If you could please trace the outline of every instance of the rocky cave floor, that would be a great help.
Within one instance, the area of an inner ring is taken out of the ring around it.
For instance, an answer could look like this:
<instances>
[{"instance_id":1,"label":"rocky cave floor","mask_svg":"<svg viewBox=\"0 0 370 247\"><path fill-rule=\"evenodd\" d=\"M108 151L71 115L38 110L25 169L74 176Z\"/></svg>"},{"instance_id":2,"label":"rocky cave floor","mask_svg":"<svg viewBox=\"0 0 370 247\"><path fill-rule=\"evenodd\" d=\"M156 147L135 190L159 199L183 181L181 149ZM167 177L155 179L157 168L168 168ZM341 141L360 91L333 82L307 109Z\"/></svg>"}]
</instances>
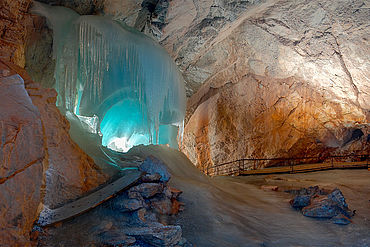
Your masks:
<instances>
[{"instance_id":1,"label":"rocky cave floor","mask_svg":"<svg viewBox=\"0 0 370 247\"><path fill-rule=\"evenodd\" d=\"M238 177L223 177L215 178L216 181L222 184L231 184L235 190L235 194L240 193L240 195L250 199L247 204L253 210L245 217L255 224L251 228L259 233L256 241L262 245L246 243L246 246L370 246L370 237L369 233L370 225L370 172L363 169L353 170L335 170L295 174L262 175L258 176ZM352 224L343 226L333 224L331 220L305 217L299 210L295 210L291 207L290 203L294 195L287 193L290 190L294 190L311 187L309 186L318 186L329 191L338 188L341 190L351 210L355 210L355 214L352 219ZM250 235L251 229L246 229L246 235Z\"/></svg>"}]
</instances>

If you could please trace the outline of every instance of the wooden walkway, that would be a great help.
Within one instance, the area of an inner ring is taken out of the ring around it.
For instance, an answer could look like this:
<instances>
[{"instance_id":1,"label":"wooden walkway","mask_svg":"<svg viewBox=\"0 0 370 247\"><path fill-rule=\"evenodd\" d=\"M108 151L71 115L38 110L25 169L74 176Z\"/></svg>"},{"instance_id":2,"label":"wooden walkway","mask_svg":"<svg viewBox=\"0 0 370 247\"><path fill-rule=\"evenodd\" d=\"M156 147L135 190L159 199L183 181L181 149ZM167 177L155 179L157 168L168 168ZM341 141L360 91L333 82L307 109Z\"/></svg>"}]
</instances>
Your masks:
<instances>
[{"instance_id":1,"label":"wooden walkway","mask_svg":"<svg viewBox=\"0 0 370 247\"><path fill-rule=\"evenodd\" d=\"M334 169L339 169L362 168L367 168L368 166L366 161L362 161L364 162L342 162L326 163L306 164L290 166L274 167L260 169L252 170L247 170L241 171L239 175L256 175L266 174L289 173L297 173L317 171L323 170Z\"/></svg>"},{"instance_id":2,"label":"wooden walkway","mask_svg":"<svg viewBox=\"0 0 370 247\"><path fill-rule=\"evenodd\" d=\"M209 167L204 168L203 171L206 175L213 176L227 176L250 175L270 174L281 173L292 173L316 171L322 170L335 169L358 168L368 168L370 172L370 162L369 155L370 150L361 151L360 150L355 153L366 153L364 154L335 155L324 157L291 157L283 158L285 157L275 158L245 158L227 162ZM326 162L319 162L325 158Z\"/></svg>"},{"instance_id":3,"label":"wooden walkway","mask_svg":"<svg viewBox=\"0 0 370 247\"><path fill-rule=\"evenodd\" d=\"M111 198L120 192L127 189L133 185L141 178L142 174L140 171L132 169L134 170L124 170L121 177L113 182L98 190L86 196L76 200L61 207L52 210L48 209L44 209L40 214L37 224L41 226L46 226L54 224L74 217L82 214L92 209Z\"/></svg>"}]
</instances>

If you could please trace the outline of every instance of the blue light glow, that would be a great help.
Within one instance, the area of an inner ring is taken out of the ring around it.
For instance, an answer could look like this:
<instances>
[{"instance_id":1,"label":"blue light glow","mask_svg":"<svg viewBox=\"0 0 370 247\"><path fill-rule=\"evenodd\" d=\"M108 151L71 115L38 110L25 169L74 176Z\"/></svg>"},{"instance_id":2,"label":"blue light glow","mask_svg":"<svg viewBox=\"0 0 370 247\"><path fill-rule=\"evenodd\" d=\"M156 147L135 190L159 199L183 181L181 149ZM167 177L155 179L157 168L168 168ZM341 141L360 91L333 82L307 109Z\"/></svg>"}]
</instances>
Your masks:
<instances>
[{"instance_id":1,"label":"blue light glow","mask_svg":"<svg viewBox=\"0 0 370 247\"><path fill-rule=\"evenodd\" d=\"M80 121L84 121L86 133L102 134L102 145L123 153L133 146L140 144L168 144L177 149L178 128L182 126L185 113L185 96L184 81L177 67L165 50L150 38L118 21L102 16L81 16L69 9L61 7L55 7L35 2L32 12L46 17L53 30L54 39L53 46L53 55L56 60L55 76L56 82L55 88L58 92L57 105L64 112L70 112L78 116Z\"/></svg>"}]
</instances>

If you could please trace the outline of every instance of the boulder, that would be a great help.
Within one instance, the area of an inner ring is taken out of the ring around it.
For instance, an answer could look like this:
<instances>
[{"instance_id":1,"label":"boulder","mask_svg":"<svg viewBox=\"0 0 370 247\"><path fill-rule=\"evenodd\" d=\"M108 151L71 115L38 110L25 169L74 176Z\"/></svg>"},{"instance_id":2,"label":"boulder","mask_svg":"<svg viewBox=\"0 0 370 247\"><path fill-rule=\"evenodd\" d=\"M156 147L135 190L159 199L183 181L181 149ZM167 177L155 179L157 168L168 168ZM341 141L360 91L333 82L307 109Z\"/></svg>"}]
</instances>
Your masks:
<instances>
[{"instance_id":1,"label":"boulder","mask_svg":"<svg viewBox=\"0 0 370 247\"><path fill-rule=\"evenodd\" d=\"M150 201L150 205L154 210L155 212L160 214L163 215L168 215L172 214L173 205L171 200L165 197L161 198L155 198Z\"/></svg>"},{"instance_id":2,"label":"boulder","mask_svg":"<svg viewBox=\"0 0 370 247\"><path fill-rule=\"evenodd\" d=\"M342 225L347 225L351 223L352 221L347 217L342 214L340 214L332 218L332 222L335 224Z\"/></svg>"},{"instance_id":3,"label":"boulder","mask_svg":"<svg viewBox=\"0 0 370 247\"><path fill-rule=\"evenodd\" d=\"M108 246L123 247L133 245L136 241L137 240L133 237L128 236L123 233L119 230L108 230L110 231L105 231L97 234L96 237L97 241L95 241L101 245L98 246Z\"/></svg>"},{"instance_id":4,"label":"boulder","mask_svg":"<svg viewBox=\"0 0 370 247\"><path fill-rule=\"evenodd\" d=\"M182 193L182 191L175 188L167 185L165 188L163 193L164 193L167 198L173 199L177 199Z\"/></svg>"},{"instance_id":5,"label":"boulder","mask_svg":"<svg viewBox=\"0 0 370 247\"><path fill-rule=\"evenodd\" d=\"M335 202L340 208L344 210L348 209L348 204L347 204L343 195L341 191L337 188L336 188L329 194L328 195L328 199L329 199Z\"/></svg>"},{"instance_id":6,"label":"boulder","mask_svg":"<svg viewBox=\"0 0 370 247\"><path fill-rule=\"evenodd\" d=\"M293 208L300 209L309 205L311 200L311 195L299 195L290 201L290 203Z\"/></svg>"},{"instance_id":7,"label":"boulder","mask_svg":"<svg viewBox=\"0 0 370 247\"><path fill-rule=\"evenodd\" d=\"M112 203L110 205L114 211L115 210L116 210L120 212L128 212L137 210L145 206L143 200L138 199L134 198L135 199L114 199Z\"/></svg>"},{"instance_id":8,"label":"boulder","mask_svg":"<svg viewBox=\"0 0 370 247\"><path fill-rule=\"evenodd\" d=\"M153 246L163 247L168 246L173 246L180 242L182 235L182 231L180 226L167 226L162 225L154 227L148 227L132 228L125 231L127 235L135 237L135 238Z\"/></svg>"},{"instance_id":9,"label":"boulder","mask_svg":"<svg viewBox=\"0 0 370 247\"><path fill-rule=\"evenodd\" d=\"M305 216L317 218L331 218L341 213L341 210L339 206L333 201L329 199L325 196L318 196L312 200L310 205L307 206L302 209L302 214Z\"/></svg>"},{"instance_id":10,"label":"boulder","mask_svg":"<svg viewBox=\"0 0 370 247\"><path fill-rule=\"evenodd\" d=\"M164 187L162 184L156 183L143 183L129 189L128 193L130 198L136 198L137 196L137 194L139 194L144 198L150 198L158 194L163 192Z\"/></svg>"},{"instance_id":11,"label":"boulder","mask_svg":"<svg viewBox=\"0 0 370 247\"><path fill-rule=\"evenodd\" d=\"M156 174L146 174L141 178L142 182L159 182L161 179L161 175L158 173L154 173Z\"/></svg>"},{"instance_id":12,"label":"boulder","mask_svg":"<svg viewBox=\"0 0 370 247\"><path fill-rule=\"evenodd\" d=\"M167 182L170 180L171 176L167 169L167 167L162 161L158 159L153 156L148 156L145 160L140 166L139 168L140 170L145 172L150 175L158 174L161 176L160 181L163 182Z\"/></svg>"},{"instance_id":13,"label":"boulder","mask_svg":"<svg viewBox=\"0 0 370 247\"><path fill-rule=\"evenodd\" d=\"M186 205L182 202L177 201L179 200L173 198L172 200L171 198L172 206L171 214L174 215L178 214L179 212L184 210L184 205Z\"/></svg>"},{"instance_id":14,"label":"boulder","mask_svg":"<svg viewBox=\"0 0 370 247\"><path fill-rule=\"evenodd\" d=\"M56 94L54 90L41 88L38 84L33 82L24 70L17 66L8 62L0 61L0 137L0 188L0 214L5 216L0 218L0 246L3 242L13 246L28 246L32 225L39 213L42 203L51 208L56 207L68 201L79 197L103 183L107 178L94 163L70 138L68 133L69 123L60 113L55 104ZM47 192L42 194L41 190Z\"/></svg>"},{"instance_id":15,"label":"boulder","mask_svg":"<svg viewBox=\"0 0 370 247\"><path fill-rule=\"evenodd\" d=\"M317 186L305 188L298 190L287 191L296 195L295 198L290 201L291 206L297 209L301 209L304 216L318 218L333 218L333 223L340 224L347 224L347 220L354 215L352 211L349 209L344 197L341 191L337 188L330 191L325 189L321 189Z\"/></svg>"}]
</instances>

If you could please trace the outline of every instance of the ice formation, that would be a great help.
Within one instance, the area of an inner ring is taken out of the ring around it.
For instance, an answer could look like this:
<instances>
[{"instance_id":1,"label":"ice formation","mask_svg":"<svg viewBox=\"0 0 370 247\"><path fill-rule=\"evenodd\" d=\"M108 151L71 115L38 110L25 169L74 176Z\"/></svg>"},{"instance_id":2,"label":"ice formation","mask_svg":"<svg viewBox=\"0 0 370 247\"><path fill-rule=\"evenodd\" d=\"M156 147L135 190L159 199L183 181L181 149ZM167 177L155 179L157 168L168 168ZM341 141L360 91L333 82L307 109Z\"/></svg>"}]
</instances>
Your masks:
<instances>
[{"instance_id":1,"label":"ice formation","mask_svg":"<svg viewBox=\"0 0 370 247\"><path fill-rule=\"evenodd\" d=\"M45 16L54 33L53 54L56 61L55 77L56 81L55 88L58 93L57 106L64 112L74 113L86 127L86 131L102 134L102 145L118 151L126 151L134 145L154 143L168 144L176 148L178 131L183 123L185 108L185 96L183 79L175 64L165 50L150 38L139 32L123 24L108 17L98 16L81 16L72 10L62 7L55 7L35 2L32 11L37 14Z\"/></svg>"}]
</instances>

